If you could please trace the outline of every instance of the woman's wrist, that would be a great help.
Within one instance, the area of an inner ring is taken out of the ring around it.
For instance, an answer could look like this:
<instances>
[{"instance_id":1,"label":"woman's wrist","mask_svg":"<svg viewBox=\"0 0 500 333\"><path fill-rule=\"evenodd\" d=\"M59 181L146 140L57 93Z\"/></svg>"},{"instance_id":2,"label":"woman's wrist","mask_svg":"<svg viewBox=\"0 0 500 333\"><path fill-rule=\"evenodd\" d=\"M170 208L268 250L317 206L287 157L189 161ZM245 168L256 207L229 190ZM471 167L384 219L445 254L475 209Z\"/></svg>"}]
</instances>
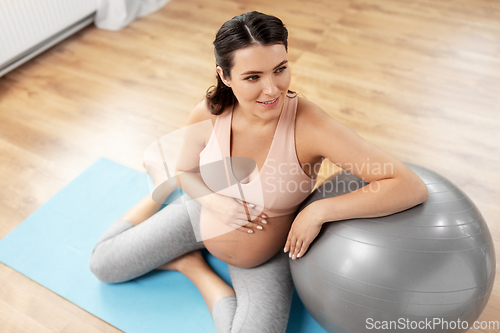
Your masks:
<instances>
[{"instance_id":1,"label":"woman's wrist","mask_svg":"<svg viewBox=\"0 0 500 333\"><path fill-rule=\"evenodd\" d=\"M321 226L325 223L330 221L327 216L328 216L327 211L328 207L324 205L324 202L320 202L323 200L318 200L309 204L304 210L306 210L312 221L310 222L316 225Z\"/></svg>"}]
</instances>

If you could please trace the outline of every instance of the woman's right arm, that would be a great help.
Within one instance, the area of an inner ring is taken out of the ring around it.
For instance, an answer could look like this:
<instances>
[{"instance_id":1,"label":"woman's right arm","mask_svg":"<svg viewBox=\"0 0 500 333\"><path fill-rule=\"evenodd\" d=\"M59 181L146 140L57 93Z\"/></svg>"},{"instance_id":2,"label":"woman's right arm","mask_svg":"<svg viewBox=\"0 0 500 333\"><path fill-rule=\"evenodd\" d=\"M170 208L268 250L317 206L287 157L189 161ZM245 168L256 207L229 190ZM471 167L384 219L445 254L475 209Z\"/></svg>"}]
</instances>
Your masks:
<instances>
[{"instance_id":1,"label":"woman's right arm","mask_svg":"<svg viewBox=\"0 0 500 333\"><path fill-rule=\"evenodd\" d=\"M205 183L201 175L199 166L200 160L199 155L204 148L206 139L210 137L213 129L213 124L215 121L215 116L210 113L204 101L201 101L193 110L190 114L185 129L181 152L176 166L177 180L180 188L193 199L198 201L203 206L211 210L217 217L222 222L239 230L247 233L254 229L259 224L254 222L262 222L262 216L259 216L251 222L249 216L257 216L259 213L252 207L245 207L232 198L213 192Z\"/></svg>"}]
</instances>

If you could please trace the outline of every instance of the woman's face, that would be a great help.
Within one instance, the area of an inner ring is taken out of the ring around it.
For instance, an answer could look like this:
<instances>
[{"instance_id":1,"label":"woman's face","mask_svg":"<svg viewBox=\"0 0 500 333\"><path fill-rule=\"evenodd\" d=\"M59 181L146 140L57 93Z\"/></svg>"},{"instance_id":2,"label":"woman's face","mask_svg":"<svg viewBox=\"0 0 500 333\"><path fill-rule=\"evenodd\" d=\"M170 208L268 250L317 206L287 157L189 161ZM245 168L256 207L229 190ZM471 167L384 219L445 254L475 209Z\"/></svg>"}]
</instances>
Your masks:
<instances>
[{"instance_id":1,"label":"woman's face","mask_svg":"<svg viewBox=\"0 0 500 333\"><path fill-rule=\"evenodd\" d=\"M249 114L264 120L269 120L278 117L284 102L286 94L290 85L291 78L285 46L281 44L276 44L268 46L255 45L235 51L233 57L233 66L230 79L222 77L222 70L218 68L219 75L223 78L223 81L231 87L234 94L238 101L238 107Z\"/></svg>"}]
</instances>

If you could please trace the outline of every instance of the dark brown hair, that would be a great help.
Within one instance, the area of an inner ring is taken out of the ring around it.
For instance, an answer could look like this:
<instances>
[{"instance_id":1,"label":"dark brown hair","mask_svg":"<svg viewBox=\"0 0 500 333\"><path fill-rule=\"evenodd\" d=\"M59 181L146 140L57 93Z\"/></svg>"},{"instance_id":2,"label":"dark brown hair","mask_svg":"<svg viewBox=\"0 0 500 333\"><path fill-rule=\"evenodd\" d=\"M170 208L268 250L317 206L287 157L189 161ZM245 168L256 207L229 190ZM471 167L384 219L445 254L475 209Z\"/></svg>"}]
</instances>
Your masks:
<instances>
[{"instance_id":1,"label":"dark brown hair","mask_svg":"<svg viewBox=\"0 0 500 333\"><path fill-rule=\"evenodd\" d=\"M216 65L221 67L225 78L230 78L230 71L233 66L233 57L234 51L256 44L266 46L277 44L284 44L286 51L288 46L287 40L288 38L288 32L282 21L279 18L254 11L252 11L233 18L223 24L217 33L213 43ZM225 85L219 75L217 75L217 85L210 87L207 91L206 96L207 104L212 114L219 115L227 108L236 104L237 100L233 93L231 88Z\"/></svg>"}]
</instances>

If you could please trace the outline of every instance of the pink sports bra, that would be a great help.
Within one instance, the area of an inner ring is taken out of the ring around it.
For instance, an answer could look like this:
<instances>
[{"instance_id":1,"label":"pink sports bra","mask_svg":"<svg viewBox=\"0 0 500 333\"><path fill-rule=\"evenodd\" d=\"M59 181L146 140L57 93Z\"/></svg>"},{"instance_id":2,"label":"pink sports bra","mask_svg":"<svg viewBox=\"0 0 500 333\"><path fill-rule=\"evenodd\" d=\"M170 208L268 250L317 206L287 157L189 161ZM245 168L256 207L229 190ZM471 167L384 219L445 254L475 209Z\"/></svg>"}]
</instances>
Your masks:
<instances>
[{"instance_id":1,"label":"pink sports bra","mask_svg":"<svg viewBox=\"0 0 500 333\"><path fill-rule=\"evenodd\" d=\"M287 215L295 212L301 203L311 192L315 185L315 181L302 170L296 154L295 139L295 121L298 98L295 94L287 94L277 125L271 146L266 159L260 171L255 167L254 171L241 181L237 180L233 173L233 165L237 165L238 159L246 158L230 158L230 146L232 115L232 109L225 111L217 117L211 136L206 146L200 154L200 173L205 183L213 192L234 198L239 202L245 201L256 206L255 208L270 217Z\"/></svg>"}]
</instances>

